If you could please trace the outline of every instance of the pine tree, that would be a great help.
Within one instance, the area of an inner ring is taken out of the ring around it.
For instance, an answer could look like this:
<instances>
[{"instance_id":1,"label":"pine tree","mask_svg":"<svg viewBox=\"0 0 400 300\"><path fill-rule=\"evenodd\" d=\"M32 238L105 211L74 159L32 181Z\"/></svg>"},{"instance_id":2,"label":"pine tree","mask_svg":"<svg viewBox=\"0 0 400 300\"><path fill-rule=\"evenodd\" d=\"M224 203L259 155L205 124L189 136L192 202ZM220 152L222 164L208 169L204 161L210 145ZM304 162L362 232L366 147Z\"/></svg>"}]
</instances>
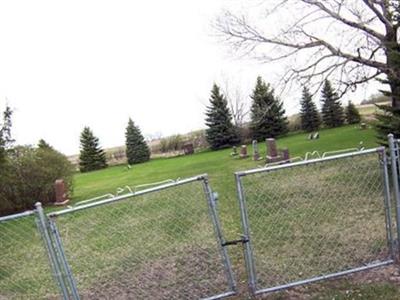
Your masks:
<instances>
[{"instance_id":1,"label":"pine tree","mask_svg":"<svg viewBox=\"0 0 400 300\"><path fill-rule=\"evenodd\" d=\"M39 149L43 149L54 150L54 148L43 139L40 139L38 143L38 147Z\"/></svg>"},{"instance_id":2,"label":"pine tree","mask_svg":"<svg viewBox=\"0 0 400 300\"><path fill-rule=\"evenodd\" d=\"M274 91L269 84L267 85L260 76L257 79L255 88L251 97L253 101L250 112L251 116L250 128L254 139L260 141L264 140L267 138L274 138L286 134L288 131L288 122L282 102L274 96Z\"/></svg>"},{"instance_id":3,"label":"pine tree","mask_svg":"<svg viewBox=\"0 0 400 300\"><path fill-rule=\"evenodd\" d=\"M89 127L85 127L82 132L80 138L81 148L79 160L80 159L79 165L81 172L86 172L101 169L107 167L106 158L105 153L99 144L99 138L95 137Z\"/></svg>"},{"instance_id":4,"label":"pine tree","mask_svg":"<svg viewBox=\"0 0 400 300\"><path fill-rule=\"evenodd\" d=\"M375 123L375 127L377 131L377 138L379 143L384 146L388 147L388 139L387 135L390 133L393 134L396 139L400 139L400 108L395 106L395 99L400 99L399 89L400 85L400 79L396 76L389 76L389 78L384 80L378 80L385 84L390 84L392 92L385 91L381 91L384 95L390 97L392 101L391 105L376 105L378 109L379 109L375 115L377 122ZM388 55L393 65L398 71L400 68L400 47L396 42L393 47L389 47L389 50L397 47L397 51L388 51Z\"/></svg>"},{"instance_id":5,"label":"pine tree","mask_svg":"<svg viewBox=\"0 0 400 300\"><path fill-rule=\"evenodd\" d=\"M312 97L308 89L309 88L304 87L303 90L302 98L300 103L301 105L300 115L301 119L301 125L302 129L308 132L310 132L318 130L321 124L321 122L319 114L317 108L315 104L312 100Z\"/></svg>"},{"instance_id":6,"label":"pine tree","mask_svg":"<svg viewBox=\"0 0 400 300\"><path fill-rule=\"evenodd\" d=\"M360 123L361 119L360 113L359 112L355 106L350 100L348 103L348 105L345 110L347 124L355 124Z\"/></svg>"},{"instance_id":7,"label":"pine tree","mask_svg":"<svg viewBox=\"0 0 400 300\"><path fill-rule=\"evenodd\" d=\"M11 133L12 121L11 117L12 117L13 112L9 106L5 106L7 107L3 113L3 121L0 128L0 164L4 162L6 158L7 154L10 150L12 146L15 141L12 137Z\"/></svg>"},{"instance_id":8,"label":"pine tree","mask_svg":"<svg viewBox=\"0 0 400 300\"><path fill-rule=\"evenodd\" d=\"M150 160L150 150L141 133L139 127L135 126L134 122L129 118L128 124L127 126L125 135L126 139L126 153L128 164L134 164L144 162Z\"/></svg>"},{"instance_id":9,"label":"pine tree","mask_svg":"<svg viewBox=\"0 0 400 300\"><path fill-rule=\"evenodd\" d=\"M210 102L210 106L207 107L206 114L206 124L208 127L206 130L206 138L208 142L213 150L220 149L232 146L238 144L240 141L238 134L232 122L232 116L230 111L228 107L227 101L224 96L220 91L219 87L214 83L211 93Z\"/></svg>"},{"instance_id":10,"label":"pine tree","mask_svg":"<svg viewBox=\"0 0 400 300\"><path fill-rule=\"evenodd\" d=\"M344 111L337 94L334 91L332 87L330 81L326 80L323 87L322 94L322 100L321 98L322 106L322 119L325 126L330 128L333 127L337 127L343 125L344 121Z\"/></svg>"}]
</instances>

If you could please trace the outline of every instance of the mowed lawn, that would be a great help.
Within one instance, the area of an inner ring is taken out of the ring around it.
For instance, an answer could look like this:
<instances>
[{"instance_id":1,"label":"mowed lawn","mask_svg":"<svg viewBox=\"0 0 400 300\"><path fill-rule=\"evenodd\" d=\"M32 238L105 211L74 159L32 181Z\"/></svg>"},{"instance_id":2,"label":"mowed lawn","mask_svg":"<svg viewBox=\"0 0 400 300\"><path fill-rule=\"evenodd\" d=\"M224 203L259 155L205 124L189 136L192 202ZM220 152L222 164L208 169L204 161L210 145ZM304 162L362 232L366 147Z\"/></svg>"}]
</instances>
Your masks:
<instances>
[{"instance_id":1,"label":"mowed lawn","mask_svg":"<svg viewBox=\"0 0 400 300\"><path fill-rule=\"evenodd\" d=\"M174 179L189 177L200 174L207 173L214 189L222 194L234 189L234 182L233 173L240 170L258 167L264 165L264 160L256 162L251 160L252 146L248 145L249 158L245 159L231 158L232 148L218 151L206 151L192 155L172 158L161 158L152 160L146 163L135 165L129 170L125 165L110 167L104 170L87 173L77 173L75 177L74 193L72 199L72 203L108 193L115 193L117 188L127 186L133 187L138 185L156 182L168 179ZM364 147L369 148L377 146L374 129L359 130L358 126L345 126L340 128L321 130L319 140L307 140L308 134L302 133L293 135L278 139L278 148L289 148L291 157L304 156L308 152L317 151L322 154L323 152L358 147L361 141ZM259 143L259 148L262 156L265 157L265 143Z\"/></svg>"}]
</instances>

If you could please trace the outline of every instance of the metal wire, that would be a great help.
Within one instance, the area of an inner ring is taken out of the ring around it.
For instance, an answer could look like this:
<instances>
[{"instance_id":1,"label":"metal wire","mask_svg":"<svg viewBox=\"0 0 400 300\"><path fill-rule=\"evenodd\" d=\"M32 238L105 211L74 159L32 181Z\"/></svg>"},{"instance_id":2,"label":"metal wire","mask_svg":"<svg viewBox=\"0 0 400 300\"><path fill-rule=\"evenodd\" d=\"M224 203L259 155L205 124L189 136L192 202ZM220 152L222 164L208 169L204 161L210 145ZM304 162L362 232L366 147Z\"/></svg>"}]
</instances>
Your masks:
<instances>
[{"instance_id":1,"label":"metal wire","mask_svg":"<svg viewBox=\"0 0 400 300\"><path fill-rule=\"evenodd\" d=\"M269 292L342 274L350 273L370 267L380 266L393 262L392 241L386 241L393 236L386 233L392 228L385 223L393 221L391 217L386 217L385 212L391 215L387 201L385 183L383 168L387 167L382 159L382 148L331 157L256 170L241 172L237 174L238 193L242 211L242 222L244 233L251 240L246 249L246 255L249 283L253 293Z\"/></svg>"},{"instance_id":2,"label":"metal wire","mask_svg":"<svg viewBox=\"0 0 400 300\"><path fill-rule=\"evenodd\" d=\"M42 239L36 223L35 211L31 211L0 218L0 299L60 299L60 294L59 289L53 275Z\"/></svg>"},{"instance_id":3,"label":"metal wire","mask_svg":"<svg viewBox=\"0 0 400 300\"><path fill-rule=\"evenodd\" d=\"M215 299L233 294L234 284L227 257L222 248L219 222L215 222L216 214L212 205L212 198L204 175L187 180L173 183L151 189L150 192L145 190L118 198L103 200L97 203L88 203L86 207L82 205L58 214L50 214L58 230L64 246L65 254L71 266L81 297L93 299L103 298L150 299L189 299L210 298Z\"/></svg>"}]
</instances>

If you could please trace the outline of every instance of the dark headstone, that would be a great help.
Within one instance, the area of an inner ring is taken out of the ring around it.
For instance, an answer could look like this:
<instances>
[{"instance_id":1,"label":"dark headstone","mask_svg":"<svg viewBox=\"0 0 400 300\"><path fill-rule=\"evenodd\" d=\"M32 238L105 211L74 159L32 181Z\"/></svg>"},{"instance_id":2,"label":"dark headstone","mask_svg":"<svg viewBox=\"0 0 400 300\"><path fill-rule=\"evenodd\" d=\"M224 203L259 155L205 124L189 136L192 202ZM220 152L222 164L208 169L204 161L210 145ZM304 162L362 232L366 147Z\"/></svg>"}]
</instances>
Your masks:
<instances>
[{"instance_id":1,"label":"dark headstone","mask_svg":"<svg viewBox=\"0 0 400 300\"><path fill-rule=\"evenodd\" d=\"M290 159L289 151L288 148L284 148L283 150L282 148L282 160L285 161L289 161Z\"/></svg>"},{"instance_id":2,"label":"dark headstone","mask_svg":"<svg viewBox=\"0 0 400 300\"><path fill-rule=\"evenodd\" d=\"M277 157L278 155L278 153L275 139L273 138L270 138L266 139L267 152L267 156L272 157Z\"/></svg>"},{"instance_id":3,"label":"dark headstone","mask_svg":"<svg viewBox=\"0 0 400 300\"><path fill-rule=\"evenodd\" d=\"M185 155L190 155L194 153L194 147L192 143L187 143L182 146L182 147Z\"/></svg>"},{"instance_id":4,"label":"dark headstone","mask_svg":"<svg viewBox=\"0 0 400 300\"><path fill-rule=\"evenodd\" d=\"M68 190L64 180L60 179L59 179L57 180L56 180L54 185L55 191L55 197L56 197L54 205L64 205L69 201L68 196Z\"/></svg>"}]
</instances>

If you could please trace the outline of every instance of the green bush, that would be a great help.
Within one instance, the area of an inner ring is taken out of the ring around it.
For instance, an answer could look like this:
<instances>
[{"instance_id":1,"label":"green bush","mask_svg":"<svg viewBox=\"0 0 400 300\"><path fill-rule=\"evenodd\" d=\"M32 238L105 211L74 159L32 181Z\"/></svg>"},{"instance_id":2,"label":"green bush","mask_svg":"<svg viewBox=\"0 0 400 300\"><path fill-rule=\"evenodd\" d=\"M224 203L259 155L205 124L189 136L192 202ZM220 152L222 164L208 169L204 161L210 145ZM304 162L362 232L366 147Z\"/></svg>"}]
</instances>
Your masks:
<instances>
[{"instance_id":1,"label":"green bush","mask_svg":"<svg viewBox=\"0 0 400 300\"><path fill-rule=\"evenodd\" d=\"M47 204L55 201L55 196L54 183L56 179L64 179L71 193L72 191L72 183L73 167L66 157L62 154L52 149L47 149L35 148L27 146L18 146L10 151L3 166L0 175L0 215L8 214L34 208L34 204L39 201L43 204Z\"/></svg>"}]
</instances>

